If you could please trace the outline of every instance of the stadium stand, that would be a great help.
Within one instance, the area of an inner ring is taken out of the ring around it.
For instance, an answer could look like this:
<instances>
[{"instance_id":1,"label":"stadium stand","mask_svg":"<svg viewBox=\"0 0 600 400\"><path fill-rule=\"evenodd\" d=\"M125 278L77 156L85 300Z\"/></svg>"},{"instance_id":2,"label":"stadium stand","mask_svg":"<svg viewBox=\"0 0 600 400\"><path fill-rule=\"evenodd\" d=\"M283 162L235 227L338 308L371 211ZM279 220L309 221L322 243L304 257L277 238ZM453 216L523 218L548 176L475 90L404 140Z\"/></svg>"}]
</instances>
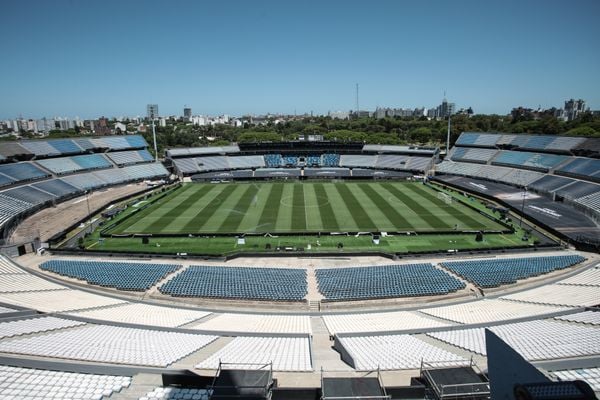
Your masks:
<instances>
[{"instance_id":1,"label":"stadium stand","mask_svg":"<svg viewBox=\"0 0 600 400\"><path fill-rule=\"evenodd\" d=\"M389 170L366 169L358 168L354 168L352 171L352 176L358 178L362 177L371 178L385 179L396 178L406 178L412 176L412 174L408 172Z\"/></svg>"},{"instance_id":2,"label":"stadium stand","mask_svg":"<svg viewBox=\"0 0 600 400\"><path fill-rule=\"evenodd\" d=\"M114 306L68 313L71 315L93 319L131 324L167 327L179 327L193 322L212 314L209 312L180 308L166 307L141 303L127 303Z\"/></svg>"},{"instance_id":3,"label":"stadium stand","mask_svg":"<svg viewBox=\"0 0 600 400\"><path fill-rule=\"evenodd\" d=\"M203 335L101 325L93 325L87 324L81 327L53 332L40 336L33 336L22 338L4 340L0 342L0 351L7 353L67 359L125 364L165 367L216 340L216 336Z\"/></svg>"},{"instance_id":4,"label":"stadium stand","mask_svg":"<svg viewBox=\"0 0 600 400\"><path fill-rule=\"evenodd\" d=\"M468 162L481 163L485 164L489 162L498 152L498 150L492 149L471 148L461 147L453 147L450 154L450 159L454 161L463 161Z\"/></svg>"},{"instance_id":5,"label":"stadium stand","mask_svg":"<svg viewBox=\"0 0 600 400\"><path fill-rule=\"evenodd\" d=\"M325 167L335 167L339 166L340 156L339 154L338 154L327 153L323 154L321 160L322 158L321 165Z\"/></svg>"},{"instance_id":6,"label":"stadium stand","mask_svg":"<svg viewBox=\"0 0 600 400\"><path fill-rule=\"evenodd\" d=\"M482 178L488 180L502 182L521 187L530 185L534 182L544 177L543 173L535 171L521 170L515 168L468 163L444 161L437 166L438 172L456 175Z\"/></svg>"},{"instance_id":7,"label":"stadium stand","mask_svg":"<svg viewBox=\"0 0 600 400\"><path fill-rule=\"evenodd\" d=\"M265 168L265 161L263 156L231 156L227 158L231 169L240 169L261 168Z\"/></svg>"},{"instance_id":8,"label":"stadium stand","mask_svg":"<svg viewBox=\"0 0 600 400\"><path fill-rule=\"evenodd\" d=\"M86 323L52 317L41 317L39 318L34 318L8 321L6 322L0 322L0 339L17 336L35 333L50 331L84 325Z\"/></svg>"},{"instance_id":9,"label":"stadium stand","mask_svg":"<svg viewBox=\"0 0 600 400\"><path fill-rule=\"evenodd\" d=\"M585 158L572 158L569 162L558 167L554 173L558 174L595 182L600 182L600 160Z\"/></svg>"},{"instance_id":10,"label":"stadium stand","mask_svg":"<svg viewBox=\"0 0 600 400\"><path fill-rule=\"evenodd\" d=\"M558 379L564 381L573 381L578 380L587 382L595 392L600 392L600 367L596 368L581 368L565 370L554 371L550 374L554 376Z\"/></svg>"},{"instance_id":11,"label":"stadium stand","mask_svg":"<svg viewBox=\"0 0 600 400\"><path fill-rule=\"evenodd\" d=\"M497 143L501 136L497 134L477 133L469 132L463 132L457 140L456 145L459 146L467 146L490 147L494 147Z\"/></svg>"},{"instance_id":12,"label":"stadium stand","mask_svg":"<svg viewBox=\"0 0 600 400\"><path fill-rule=\"evenodd\" d=\"M152 391L146 393L145 396L140 397L138 400L163 400L182 399L189 398L193 400L209 400L214 392L210 389L194 388L170 387L155 387Z\"/></svg>"},{"instance_id":13,"label":"stadium stand","mask_svg":"<svg viewBox=\"0 0 600 400\"><path fill-rule=\"evenodd\" d=\"M290 167L294 167L298 166L298 158L297 156L285 155L286 156L282 156L282 162L283 166Z\"/></svg>"},{"instance_id":14,"label":"stadium stand","mask_svg":"<svg viewBox=\"0 0 600 400\"><path fill-rule=\"evenodd\" d=\"M410 335L382 335L375 336L338 337L339 342L352 359L352 366L359 371L415 369L420 368L422 362L436 363L437 365L450 366L464 365L468 362L463 358L450 352L434 346L422 340Z\"/></svg>"},{"instance_id":15,"label":"stadium stand","mask_svg":"<svg viewBox=\"0 0 600 400\"><path fill-rule=\"evenodd\" d=\"M410 157L407 162L407 166L405 168L412 171L424 172L428 171L432 165L432 159L427 157Z\"/></svg>"},{"instance_id":16,"label":"stadium stand","mask_svg":"<svg viewBox=\"0 0 600 400\"><path fill-rule=\"evenodd\" d=\"M578 274L560 281L561 284L578 285L589 286L593 286L600 287L600 265L595 267L579 273Z\"/></svg>"},{"instance_id":17,"label":"stadium stand","mask_svg":"<svg viewBox=\"0 0 600 400\"><path fill-rule=\"evenodd\" d=\"M594 325L600 325L600 312L596 311L585 311L577 313L564 315L553 318L559 320L580 323Z\"/></svg>"},{"instance_id":18,"label":"stadium stand","mask_svg":"<svg viewBox=\"0 0 600 400\"><path fill-rule=\"evenodd\" d=\"M72 196L81 192L79 189L67 183L60 179L51 179L31 184L31 186L37 189L51 194L55 196L59 199Z\"/></svg>"},{"instance_id":19,"label":"stadium stand","mask_svg":"<svg viewBox=\"0 0 600 400\"><path fill-rule=\"evenodd\" d=\"M535 320L524 322L494 326L488 328L528 360L545 360L588 356L600 354L600 341L597 340L598 336L597 328L583 325L566 323L549 320ZM431 332L427 335L456 346L482 355L486 355L484 328L474 328L470 329L435 332Z\"/></svg>"},{"instance_id":20,"label":"stadium stand","mask_svg":"<svg viewBox=\"0 0 600 400\"><path fill-rule=\"evenodd\" d=\"M26 273L19 273L17 274L0 274L0 293L10 293L33 292L63 290L65 288L42 278Z\"/></svg>"},{"instance_id":21,"label":"stadium stand","mask_svg":"<svg viewBox=\"0 0 600 400\"><path fill-rule=\"evenodd\" d=\"M168 158L189 157L201 156L210 155L218 155L233 154L241 152L239 148L236 144L232 146L218 146L206 147L184 148L169 149L165 152Z\"/></svg>"},{"instance_id":22,"label":"stadium stand","mask_svg":"<svg viewBox=\"0 0 600 400\"><path fill-rule=\"evenodd\" d=\"M207 320L190 326L189 329L195 329L203 331L221 331L240 332L263 333L267 334L272 333L301 333L312 334L309 316L301 315L285 315L251 314L224 313Z\"/></svg>"},{"instance_id":23,"label":"stadium stand","mask_svg":"<svg viewBox=\"0 0 600 400\"><path fill-rule=\"evenodd\" d=\"M18 143L14 142L4 142L0 148L0 154L6 159L10 159L22 157L24 159L31 159L34 155L29 151Z\"/></svg>"},{"instance_id":24,"label":"stadium stand","mask_svg":"<svg viewBox=\"0 0 600 400\"><path fill-rule=\"evenodd\" d=\"M376 166L378 156L372 155L348 155L344 154L340 156L340 160L339 165L343 167L353 167L372 168Z\"/></svg>"},{"instance_id":25,"label":"stadium stand","mask_svg":"<svg viewBox=\"0 0 600 400\"><path fill-rule=\"evenodd\" d=\"M150 162L154 161L154 157L146 150L131 150L112 152L106 153L106 156L112 160L116 165L121 166L142 163Z\"/></svg>"},{"instance_id":26,"label":"stadium stand","mask_svg":"<svg viewBox=\"0 0 600 400\"><path fill-rule=\"evenodd\" d=\"M427 317L416 312L408 311L394 311L390 312L364 313L341 314L333 315L326 314L322 317L331 335L343 333L382 332L397 331L417 329L424 329L450 326L450 322L444 322Z\"/></svg>"},{"instance_id":27,"label":"stadium stand","mask_svg":"<svg viewBox=\"0 0 600 400\"><path fill-rule=\"evenodd\" d=\"M406 164L409 157L407 156L403 156L384 154L386 155L379 155L376 162L374 166L377 168L390 169L406 169Z\"/></svg>"},{"instance_id":28,"label":"stadium stand","mask_svg":"<svg viewBox=\"0 0 600 400\"><path fill-rule=\"evenodd\" d=\"M158 288L162 293L178 297L196 297L285 301L300 301L307 295L306 269L270 268L232 267L191 266Z\"/></svg>"},{"instance_id":29,"label":"stadium stand","mask_svg":"<svg viewBox=\"0 0 600 400\"><path fill-rule=\"evenodd\" d=\"M67 289L62 290L40 291L24 291L13 293L0 293L0 302L17 306L38 310L44 312L65 312L69 311L108 306L125 303L123 300L110 297L97 295L82 291Z\"/></svg>"},{"instance_id":30,"label":"stadium stand","mask_svg":"<svg viewBox=\"0 0 600 400\"><path fill-rule=\"evenodd\" d=\"M305 165L308 166L315 166L317 167L321 165L322 164L321 160L321 156L315 155L310 155L305 158Z\"/></svg>"},{"instance_id":31,"label":"stadium stand","mask_svg":"<svg viewBox=\"0 0 600 400\"><path fill-rule=\"evenodd\" d=\"M135 149L145 149L148 145L144 138L138 135L129 135L127 136L106 136L95 138L91 138L90 140L94 146L98 149L108 149L109 151L113 151Z\"/></svg>"},{"instance_id":32,"label":"stadium stand","mask_svg":"<svg viewBox=\"0 0 600 400\"><path fill-rule=\"evenodd\" d=\"M69 174L81 171L97 169L112 168L113 166L102 154L92 154L88 155L81 155L69 157L63 157L37 160L36 163L55 174L60 175Z\"/></svg>"},{"instance_id":33,"label":"stadium stand","mask_svg":"<svg viewBox=\"0 0 600 400\"><path fill-rule=\"evenodd\" d=\"M265 162L265 166L269 168L275 168L279 167L283 165L283 159L281 155L282 154L266 154L264 157Z\"/></svg>"},{"instance_id":34,"label":"stadium stand","mask_svg":"<svg viewBox=\"0 0 600 400\"><path fill-rule=\"evenodd\" d=\"M562 284L549 284L537 288L502 296L503 299L522 302L555 305L571 307L576 307L595 306L600 305L600 299L598 296L598 288L594 286L590 286Z\"/></svg>"},{"instance_id":35,"label":"stadium stand","mask_svg":"<svg viewBox=\"0 0 600 400\"><path fill-rule=\"evenodd\" d=\"M445 272L436 268L431 264L406 264L404 265L395 265L325 269L319 269L315 271L319 290L327 300L332 301L403 297L424 296L454 292L465 287L464 283L454 278Z\"/></svg>"},{"instance_id":36,"label":"stadium stand","mask_svg":"<svg viewBox=\"0 0 600 400\"><path fill-rule=\"evenodd\" d=\"M0 165L0 173L4 175L13 181L8 183L18 183L30 181L47 178L51 176L50 173L44 171L32 163L28 162L21 162L17 163L9 164L4 164Z\"/></svg>"},{"instance_id":37,"label":"stadium stand","mask_svg":"<svg viewBox=\"0 0 600 400\"><path fill-rule=\"evenodd\" d=\"M85 281L91 284L107 287L111 287L122 290L137 291L145 291L169 274L181 268L182 265L134 263L91 261L61 260L49 260L40 265L40 269Z\"/></svg>"},{"instance_id":38,"label":"stadium stand","mask_svg":"<svg viewBox=\"0 0 600 400\"><path fill-rule=\"evenodd\" d=\"M292 337L236 337L224 347L213 354L208 358L195 366L195 368L202 369L217 369L220 362L237 364L240 367L244 369L260 368L260 365L251 366L246 364L262 364L273 363L273 370L280 371L312 371L310 343L308 338ZM230 367L235 368L235 364Z\"/></svg>"},{"instance_id":39,"label":"stadium stand","mask_svg":"<svg viewBox=\"0 0 600 400\"><path fill-rule=\"evenodd\" d=\"M531 169L546 172L556 167L567 160L568 160L568 157L559 155L525 152L521 151L516 151L502 150L490 161L494 165L510 166L520 168Z\"/></svg>"},{"instance_id":40,"label":"stadium stand","mask_svg":"<svg viewBox=\"0 0 600 400\"><path fill-rule=\"evenodd\" d=\"M582 256L576 255L567 255L563 256L534 257L528 258L513 258L447 262L440 263L443 267L455 273L480 287L485 288L497 287L506 284L514 283L518 280L540 275L560 269L564 269L580 263L585 260Z\"/></svg>"},{"instance_id":41,"label":"stadium stand","mask_svg":"<svg viewBox=\"0 0 600 400\"><path fill-rule=\"evenodd\" d=\"M422 313L447 320L463 324L476 324L494 322L541 315L568 310L570 308L549 305L520 303L507 301L500 299L485 299L483 300L467 302L453 305L422 309L419 311Z\"/></svg>"},{"instance_id":42,"label":"stadium stand","mask_svg":"<svg viewBox=\"0 0 600 400\"><path fill-rule=\"evenodd\" d=\"M8 366L2 365L0 369L0 397L6 399L56 399L77 398L93 400L100 400L131 386L131 377L123 376L80 373Z\"/></svg>"}]
</instances>

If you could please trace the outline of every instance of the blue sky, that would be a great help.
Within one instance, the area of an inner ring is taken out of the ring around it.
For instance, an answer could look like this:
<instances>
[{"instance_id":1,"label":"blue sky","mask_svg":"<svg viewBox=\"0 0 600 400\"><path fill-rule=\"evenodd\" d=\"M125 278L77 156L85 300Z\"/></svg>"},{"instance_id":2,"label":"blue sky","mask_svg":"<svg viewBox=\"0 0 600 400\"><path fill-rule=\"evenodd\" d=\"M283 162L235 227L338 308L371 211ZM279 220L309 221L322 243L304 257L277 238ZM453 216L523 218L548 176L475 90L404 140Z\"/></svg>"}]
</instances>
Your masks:
<instances>
[{"instance_id":1,"label":"blue sky","mask_svg":"<svg viewBox=\"0 0 600 400\"><path fill-rule=\"evenodd\" d=\"M487 1L473 0L441 1L197 1L85 0L59 1L1 0L0 48L3 56L0 65L0 118L74 116L85 118L101 116L144 115L147 103L159 103L160 115L181 114L184 104L192 107L194 114L295 113L355 109L355 83L360 83L360 109L373 109L377 106L403 107L432 106L439 104L446 89L448 99L461 107L472 106L477 113L508 113L513 106L544 107L561 106L568 97L584 98L592 109L600 109L600 1Z\"/></svg>"}]
</instances>

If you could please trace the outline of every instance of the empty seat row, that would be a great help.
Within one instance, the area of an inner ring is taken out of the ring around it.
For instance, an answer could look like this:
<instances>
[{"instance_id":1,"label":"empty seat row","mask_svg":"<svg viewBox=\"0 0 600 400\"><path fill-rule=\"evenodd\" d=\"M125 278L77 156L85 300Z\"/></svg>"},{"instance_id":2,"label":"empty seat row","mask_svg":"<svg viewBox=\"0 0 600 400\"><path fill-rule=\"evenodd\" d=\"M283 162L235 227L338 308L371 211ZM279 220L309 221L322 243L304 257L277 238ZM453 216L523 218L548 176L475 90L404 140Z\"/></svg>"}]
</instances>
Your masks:
<instances>
[{"instance_id":1,"label":"empty seat row","mask_svg":"<svg viewBox=\"0 0 600 400\"><path fill-rule=\"evenodd\" d=\"M506 284L514 283L518 280L540 275L560 269L568 268L585 260L582 256L576 255L563 255L559 256L532 257L524 258L502 258L496 259L442 262L441 265L446 268L480 287L485 288L497 287Z\"/></svg>"},{"instance_id":2,"label":"empty seat row","mask_svg":"<svg viewBox=\"0 0 600 400\"><path fill-rule=\"evenodd\" d=\"M77 279L84 280L89 283L101 286L110 287L122 290L137 291L145 291L169 274L181 268L181 265L141 263L65 260L58 259L46 261L40 265L41 269Z\"/></svg>"},{"instance_id":3,"label":"empty seat row","mask_svg":"<svg viewBox=\"0 0 600 400\"><path fill-rule=\"evenodd\" d=\"M317 269L315 273L319 290L327 300L335 301L386 298L422 296L444 294L457 291L465 287L464 283L456 279L446 272L436 268L431 264L421 264L391 265L380 266L322 269Z\"/></svg>"},{"instance_id":4,"label":"empty seat row","mask_svg":"<svg viewBox=\"0 0 600 400\"><path fill-rule=\"evenodd\" d=\"M285 301L300 301L307 295L306 271L302 269L278 268L230 267L200 266L191 266L158 288L162 293L179 297L196 297Z\"/></svg>"}]
</instances>

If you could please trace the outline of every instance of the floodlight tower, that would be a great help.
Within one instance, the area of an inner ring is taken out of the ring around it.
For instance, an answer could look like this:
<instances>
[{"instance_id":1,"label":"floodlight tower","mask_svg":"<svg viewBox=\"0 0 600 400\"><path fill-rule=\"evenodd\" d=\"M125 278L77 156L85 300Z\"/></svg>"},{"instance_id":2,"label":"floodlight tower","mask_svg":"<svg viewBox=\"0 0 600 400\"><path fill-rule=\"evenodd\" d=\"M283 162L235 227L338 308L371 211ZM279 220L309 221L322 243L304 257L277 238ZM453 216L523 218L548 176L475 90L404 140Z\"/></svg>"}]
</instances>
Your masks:
<instances>
[{"instance_id":1,"label":"floodlight tower","mask_svg":"<svg viewBox=\"0 0 600 400\"><path fill-rule=\"evenodd\" d=\"M356 83L356 108L357 120L359 117L359 85L360 84Z\"/></svg>"},{"instance_id":2,"label":"floodlight tower","mask_svg":"<svg viewBox=\"0 0 600 400\"><path fill-rule=\"evenodd\" d=\"M150 118L152 122L152 128L155 156L155 162L158 162L157 142L156 139L155 123L155 119L158 115L158 105L156 104L148 104L147 109L147 114L148 118Z\"/></svg>"}]
</instances>

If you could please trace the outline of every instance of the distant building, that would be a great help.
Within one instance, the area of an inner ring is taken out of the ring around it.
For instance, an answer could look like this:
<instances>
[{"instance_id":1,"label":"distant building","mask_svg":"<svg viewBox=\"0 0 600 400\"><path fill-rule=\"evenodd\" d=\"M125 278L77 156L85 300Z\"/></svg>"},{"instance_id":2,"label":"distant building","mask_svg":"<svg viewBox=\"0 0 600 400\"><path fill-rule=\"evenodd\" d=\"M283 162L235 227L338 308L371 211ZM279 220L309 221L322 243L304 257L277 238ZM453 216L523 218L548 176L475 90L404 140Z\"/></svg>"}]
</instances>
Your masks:
<instances>
[{"instance_id":1,"label":"distant building","mask_svg":"<svg viewBox=\"0 0 600 400\"><path fill-rule=\"evenodd\" d=\"M149 119L153 119L158 118L159 114L158 105L156 104L148 104L147 107L147 118Z\"/></svg>"},{"instance_id":2,"label":"distant building","mask_svg":"<svg viewBox=\"0 0 600 400\"><path fill-rule=\"evenodd\" d=\"M334 112L329 112L328 115L330 117L333 119L348 119L350 115L350 113L346 111L336 111Z\"/></svg>"},{"instance_id":3,"label":"distant building","mask_svg":"<svg viewBox=\"0 0 600 400\"><path fill-rule=\"evenodd\" d=\"M97 121L94 122L94 133L97 135L109 135L111 134L111 130L109 124L108 119L104 117L100 117Z\"/></svg>"},{"instance_id":4,"label":"distant building","mask_svg":"<svg viewBox=\"0 0 600 400\"><path fill-rule=\"evenodd\" d=\"M565 115L567 121L571 121L575 119L582 113L586 111L585 101L581 99L577 100L572 99L565 101L564 109Z\"/></svg>"},{"instance_id":5,"label":"distant building","mask_svg":"<svg viewBox=\"0 0 600 400\"><path fill-rule=\"evenodd\" d=\"M160 118L159 122L159 126L162 127L166 127L167 123L165 122L167 122L166 118Z\"/></svg>"},{"instance_id":6,"label":"distant building","mask_svg":"<svg viewBox=\"0 0 600 400\"><path fill-rule=\"evenodd\" d=\"M183 111L183 115L185 119L190 120L192 116L192 109L190 108L184 108Z\"/></svg>"},{"instance_id":7,"label":"distant building","mask_svg":"<svg viewBox=\"0 0 600 400\"><path fill-rule=\"evenodd\" d=\"M441 104L437 109L437 113L436 117L443 118L447 117L455 113L455 103L450 103L444 98Z\"/></svg>"},{"instance_id":8,"label":"distant building","mask_svg":"<svg viewBox=\"0 0 600 400\"><path fill-rule=\"evenodd\" d=\"M115 134L119 135L120 134L125 134L127 133L126 126L125 124L121 122L117 122L116 124L115 122L114 130Z\"/></svg>"}]
</instances>

